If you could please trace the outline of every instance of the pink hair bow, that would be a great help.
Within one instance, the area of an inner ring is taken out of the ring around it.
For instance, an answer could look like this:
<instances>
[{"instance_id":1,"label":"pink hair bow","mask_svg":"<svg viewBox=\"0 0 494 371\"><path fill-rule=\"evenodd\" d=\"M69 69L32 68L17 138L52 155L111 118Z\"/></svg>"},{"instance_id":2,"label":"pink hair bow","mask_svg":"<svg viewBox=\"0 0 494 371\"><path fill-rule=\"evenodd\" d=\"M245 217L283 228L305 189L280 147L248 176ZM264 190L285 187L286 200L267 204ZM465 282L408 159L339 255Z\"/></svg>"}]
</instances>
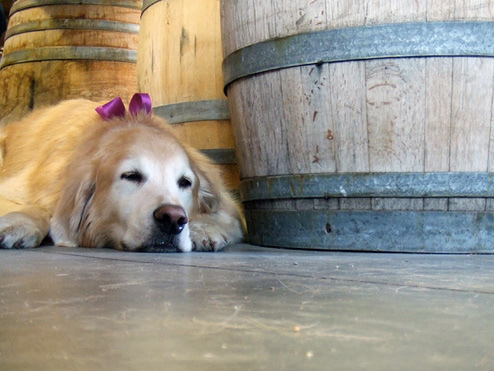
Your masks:
<instances>
[{"instance_id":1,"label":"pink hair bow","mask_svg":"<svg viewBox=\"0 0 494 371\"><path fill-rule=\"evenodd\" d=\"M96 108L96 112L98 113L100 117L106 120L112 119L114 117L124 117L126 113L126 109L121 98L118 97L103 105ZM132 98L129 105L129 110L130 114L135 116L140 111L145 111L149 115L151 114L152 106L151 99L149 95L145 93L136 93Z\"/></svg>"}]
</instances>

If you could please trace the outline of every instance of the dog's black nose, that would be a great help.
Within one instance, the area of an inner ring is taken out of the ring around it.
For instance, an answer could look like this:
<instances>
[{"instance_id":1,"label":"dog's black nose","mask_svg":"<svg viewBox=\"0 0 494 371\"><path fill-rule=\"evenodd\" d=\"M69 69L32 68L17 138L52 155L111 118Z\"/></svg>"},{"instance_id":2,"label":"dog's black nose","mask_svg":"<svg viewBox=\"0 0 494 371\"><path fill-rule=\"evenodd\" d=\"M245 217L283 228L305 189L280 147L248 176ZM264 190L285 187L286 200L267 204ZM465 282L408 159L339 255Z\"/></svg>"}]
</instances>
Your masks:
<instances>
[{"instance_id":1,"label":"dog's black nose","mask_svg":"<svg viewBox=\"0 0 494 371\"><path fill-rule=\"evenodd\" d=\"M185 226L189 222L185 211L182 207L173 205L162 205L153 212L153 216L155 220L159 225L166 233L173 234L177 234L181 233Z\"/></svg>"}]
</instances>

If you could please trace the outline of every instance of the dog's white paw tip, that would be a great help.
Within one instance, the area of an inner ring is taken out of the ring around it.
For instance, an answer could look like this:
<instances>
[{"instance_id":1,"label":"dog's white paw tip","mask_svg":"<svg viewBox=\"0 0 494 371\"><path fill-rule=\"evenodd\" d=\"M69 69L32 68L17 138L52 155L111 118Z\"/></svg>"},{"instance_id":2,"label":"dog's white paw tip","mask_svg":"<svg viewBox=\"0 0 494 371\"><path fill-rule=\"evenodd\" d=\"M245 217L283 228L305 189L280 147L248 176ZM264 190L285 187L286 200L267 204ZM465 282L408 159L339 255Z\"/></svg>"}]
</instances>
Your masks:
<instances>
[{"instance_id":1,"label":"dog's white paw tip","mask_svg":"<svg viewBox=\"0 0 494 371\"><path fill-rule=\"evenodd\" d=\"M29 219L21 215L11 214L0 219L0 248L7 249L19 249L36 247L40 244L44 236Z\"/></svg>"},{"instance_id":2,"label":"dog's white paw tip","mask_svg":"<svg viewBox=\"0 0 494 371\"><path fill-rule=\"evenodd\" d=\"M216 222L212 217L207 216L202 218L201 220L197 220L190 224L190 236L194 247L193 250L198 251L203 251L216 252L235 242L237 239L240 240L241 232L240 230L236 233L231 234L232 227L228 225L226 226ZM234 232L237 232L235 227Z\"/></svg>"},{"instance_id":3,"label":"dog's white paw tip","mask_svg":"<svg viewBox=\"0 0 494 371\"><path fill-rule=\"evenodd\" d=\"M199 242L193 241L193 249L194 251L205 252L214 252L222 250L224 247L228 245L227 240L225 239L217 239L213 238L209 237L211 238L205 238L203 239Z\"/></svg>"},{"instance_id":4,"label":"dog's white paw tip","mask_svg":"<svg viewBox=\"0 0 494 371\"><path fill-rule=\"evenodd\" d=\"M23 234L19 236L17 234L19 233L4 233L0 235L0 248L5 249L19 249L30 248L34 247L39 246L40 242L41 242L41 238L38 234L34 233L29 233Z\"/></svg>"}]
</instances>

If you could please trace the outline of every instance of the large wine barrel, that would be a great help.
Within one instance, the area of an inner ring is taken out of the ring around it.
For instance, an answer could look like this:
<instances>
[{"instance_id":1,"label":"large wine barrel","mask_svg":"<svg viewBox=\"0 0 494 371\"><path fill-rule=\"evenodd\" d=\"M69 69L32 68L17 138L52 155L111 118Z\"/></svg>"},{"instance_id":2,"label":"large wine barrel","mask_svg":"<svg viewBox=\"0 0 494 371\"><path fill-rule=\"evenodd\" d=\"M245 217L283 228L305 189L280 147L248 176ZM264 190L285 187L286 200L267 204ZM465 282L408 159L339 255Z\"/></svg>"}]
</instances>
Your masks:
<instances>
[{"instance_id":1,"label":"large wine barrel","mask_svg":"<svg viewBox=\"0 0 494 371\"><path fill-rule=\"evenodd\" d=\"M161 116L174 126L179 137L193 146L202 150L221 167L230 188L237 188L239 182L232 135L226 98L223 92L221 63L222 57L220 19L220 0L144 0L139 39L138 61L137 65L139 90L148 92L153 99L154 113Z\"/></svg>"},{"instance_id":2,"label":"large wine barrel","mask_svg":"<svg viewBox=\"0 0 494 371\"><path fill-rule=\"evenodd\" d=\"M494 32L493 16L486 2L474 0L460 2L394 1L315 1L302 3L294 0L257 2L254 8L249 2L223 0L222 5L222 29L225 59L223 69L239 163L241 196L245 206L250 242L270 246L335 250L429 252L494 252L494 145L493 136L494 46L490 37Z\"/></svg>"},{"instance_id":3,"label":"large wine barrel","mask_svg":"<svg viewBox=\"0 0 494 371\"><path fill-rule=\"evenodd\" d=\"M71 0L17 0L11 9L3 56L0 66L0 118L4 117L4 121L11 121L23 115L33 108L54 103L64 99L75 98L86 98L96 100L111 99L118 95L127 100L137 89L136 67L139 20L142 1L125 0L127 1L89 0L84 2Z\"/></svg>"}]
</instances>

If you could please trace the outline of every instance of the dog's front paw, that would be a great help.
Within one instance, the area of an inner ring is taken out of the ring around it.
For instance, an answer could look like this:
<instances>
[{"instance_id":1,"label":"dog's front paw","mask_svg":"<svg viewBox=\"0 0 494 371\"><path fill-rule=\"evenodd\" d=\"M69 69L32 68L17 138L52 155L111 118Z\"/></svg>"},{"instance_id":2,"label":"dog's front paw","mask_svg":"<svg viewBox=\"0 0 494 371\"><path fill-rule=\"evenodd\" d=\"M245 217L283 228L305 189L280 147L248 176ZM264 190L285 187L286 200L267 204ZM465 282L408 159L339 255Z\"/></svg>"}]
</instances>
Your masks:
<instances>
[{"instance_id":1,"label":"dog's front paw","mask_svg":"<svg viewBox=\"0 0 494 371\"><path fill-rule=\"evenodd\" d=\"M209 224L207 221L198 221L190 223L190 236L192 243L193 247L193 251L217 251L221 250L226 246L230 244L231 242L227 235L226 231L222 228L218 226Z\"/></svg>"},{"instance_id":2,"label":"dog's front paw","mask_svg":"<svg viewBox=\"0 0 494 371\"><path fill-rule=\"evenodd\" d=\"M10 213L0 218L0 248L7 249L12 249L29 248L39 246L42 240L45 236L43 232L38 227L36 223L29 217L21 213Z\"/></svg>"}]
</instances>

